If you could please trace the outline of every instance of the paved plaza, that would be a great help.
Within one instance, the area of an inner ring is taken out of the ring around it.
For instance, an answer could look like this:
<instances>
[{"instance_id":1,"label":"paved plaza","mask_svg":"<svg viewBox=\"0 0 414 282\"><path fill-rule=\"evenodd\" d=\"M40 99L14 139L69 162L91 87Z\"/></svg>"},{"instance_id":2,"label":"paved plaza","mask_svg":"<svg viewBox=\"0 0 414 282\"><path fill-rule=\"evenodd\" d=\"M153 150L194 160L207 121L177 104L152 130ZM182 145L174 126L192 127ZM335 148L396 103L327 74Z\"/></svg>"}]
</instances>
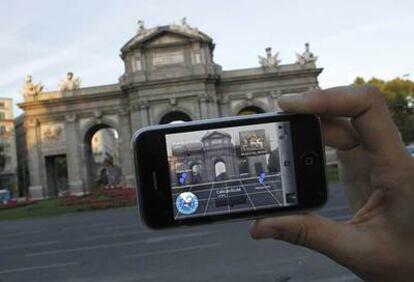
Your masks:
<instances>
[{"instance_id":1,"label":"paved plaza","mask_svg":"<svg viewBox=\"0 0 414 282\"><path fill-rule=\"evenodd\" d=\"M281 281L359 281L351 272L323 256L303 248L272 240L262 241L255 241L251 239L248 232L250 222L238 222L153 232L145 228L139 221L137 208L126 208L95 212L86 212L45 218L0 222L0 282L27 281L77 281L151 281L155 282L172 281L224 281L228 282ZM341 186L333 185L330 192L330 201L320 213L334 219L345 220L350 217L345 204Z\"/></svg>"}]
</instances>

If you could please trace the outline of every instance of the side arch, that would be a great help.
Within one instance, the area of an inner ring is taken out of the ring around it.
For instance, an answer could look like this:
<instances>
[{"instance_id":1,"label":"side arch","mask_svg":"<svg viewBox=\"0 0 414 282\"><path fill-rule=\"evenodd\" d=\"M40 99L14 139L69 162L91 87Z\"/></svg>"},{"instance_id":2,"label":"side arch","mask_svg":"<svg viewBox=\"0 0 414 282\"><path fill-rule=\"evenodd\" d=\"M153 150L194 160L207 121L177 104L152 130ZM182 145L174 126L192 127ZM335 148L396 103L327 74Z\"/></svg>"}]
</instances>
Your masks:
<instances>
[{"instance_id":1,"label":"side arch","mask_svg":"<svg viewBox=\"0 0 414 282\"><path fill-rule=\"evenodd\" d=\"M99 122L95 120L88 121L80 130L80 134L81 142L84 143L88 138L89 137L93 137L89 135L91 134L93 135L93 134L100 129L107 128L112 128L114 129L120 134L118 123L110 119L105 118L101 118Z\"/></svg>"},{"instance_id":2,"label":"side arch","mask_svg":"<svg viewBox=\"0 0 414 282\"><path fill-rule=\"evenodd\" d=\"M92 143L92 138L99 130L107 128L116 130L119 138L121 138L118 124L115 121L108 119L103 118L98 121L94 120L90 121L83 126L80 131L80 141L82 149L82 155L84 167L83 170L83 178L86 185L86 190L90 192L97 187L96 182L97 174L96 170L96 166L93 154ZM122 170L120 168L117 173L122 176ZM118 143L116 150L120 152L119 144ZM114 168L119 167L120 166L114 166Z\"/></svg>"}]
</instances>

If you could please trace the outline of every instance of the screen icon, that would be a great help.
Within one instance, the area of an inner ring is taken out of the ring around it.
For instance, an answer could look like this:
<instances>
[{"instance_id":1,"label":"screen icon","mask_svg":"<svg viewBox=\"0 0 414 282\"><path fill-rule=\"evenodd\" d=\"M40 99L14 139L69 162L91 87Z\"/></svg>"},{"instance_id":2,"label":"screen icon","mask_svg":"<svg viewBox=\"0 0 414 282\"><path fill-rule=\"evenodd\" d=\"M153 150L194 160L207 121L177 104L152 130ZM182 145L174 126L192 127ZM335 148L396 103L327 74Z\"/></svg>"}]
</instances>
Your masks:
<instances>
[{"instance_id":1,"label":"screen icon","mask_svg":"<svg viewBox=\"0 0 414 282\"><path fill-rule=\"evenodd\" d=\"M258 179L259 183L263 184L265 179L266 175L263 171L258 177Z\"/></svg>"},{"instance_id":2,"label":"screen icon","mask_svg":"<svg viewBox=\"0 0 414 282\"><path fill-rule=\"evenodd\" d=\"M179 178L179 181L181 185L185 185L186 183L186 179L188 174L186 173L188 172L185 172L181 173L181 174Z\"/></svg>"},{"instance_id":3,"label":"screen icon","mask_svg":"<svg viewBox=\"0 0 414 282\"><path fill-rule=\"evenodd\" d=\"M186 215L194 213L197 210L199 203L198 199L196 195L190 192L184 192L180 194L179 195L176 200L176 206L179 212Z\"/></svg>"}]
</instances>

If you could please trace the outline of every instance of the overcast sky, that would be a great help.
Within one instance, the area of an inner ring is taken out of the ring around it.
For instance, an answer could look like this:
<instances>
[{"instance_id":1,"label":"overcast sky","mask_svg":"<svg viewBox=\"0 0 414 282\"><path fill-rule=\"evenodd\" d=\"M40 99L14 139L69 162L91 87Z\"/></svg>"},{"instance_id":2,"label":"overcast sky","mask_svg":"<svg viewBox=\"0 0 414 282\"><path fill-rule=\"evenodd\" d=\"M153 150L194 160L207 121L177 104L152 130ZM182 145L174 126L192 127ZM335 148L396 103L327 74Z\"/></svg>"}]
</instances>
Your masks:
<instances>
[{"instance_id":1,"label":"overcast sky","mask_svg":"<svg viewBox=\"0 0 414 282\"><path fill-rule=\"evenodd\" d=\"M294 63L296 52L302 52L304 42L310 42L312 51L319 57L317 65L325 69L319 78L321 87L349 84L358 75L368 78L374 76L389 79L409 73L414 79L414 1L295 1L291 0L281 1L222 1L211 0L167 1L84 1L80 0L62 1L29 1L1 0L0 8L0 96L14 98L16 103L22 100L20 92L25 76L31 73L35 82L42 81L47 90L55 90L60 81L69 70L81 77L82 86L89 86L116 83L124 70L118 51L136 32L138 19L144 20L147 27L177 22L185 15L190 25L198 28L212 37L216 43L215 60L224 70L257 67L257 55L263 55L265 47L270 46L279 53L282 63Z\"/></svg>"}]
</instances>

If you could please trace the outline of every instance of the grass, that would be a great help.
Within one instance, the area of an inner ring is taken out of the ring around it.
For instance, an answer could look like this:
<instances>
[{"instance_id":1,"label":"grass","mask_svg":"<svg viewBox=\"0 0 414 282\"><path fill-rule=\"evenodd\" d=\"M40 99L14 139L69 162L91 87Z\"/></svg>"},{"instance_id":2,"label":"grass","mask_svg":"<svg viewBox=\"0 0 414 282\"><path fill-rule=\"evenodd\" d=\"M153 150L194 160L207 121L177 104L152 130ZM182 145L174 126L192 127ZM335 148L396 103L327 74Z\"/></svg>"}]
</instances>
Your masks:
<instances>
[{"instance_id":1,"label":"grass","mask_svg":"<svg viewBox=\"0 0 414 282\"><path fill-rule=\"evenodd\" d=\"M339 177L338 166L334 165L329 165L331 166L326 166L326 172L327 180L330 184L332 182L337 182L339 181Z\"/></svg>"},{"instance_id":2,"label":"grass","mask_svg":"<svg viewBox=\"0 0 414 282\"><path fill-rule=\"evenodd\" d=\"M115 189L108 189L102 190L83 196L66 196L61 198L57 198L42 200L19 207L4 207L0 209L0 221L5 220L9 220L47 216L52 216L85 211L90 211L131 206L136 205L136 200L135 189L131 188L117 188Z\"/></svg>"},{"instance_id":3,"label":"grass","mask_svg":"<svg viewBox=\"0 0 414 282\"><path fill-rule=\"evenodd\" d=\"M0 221L5 220L11 220L25 218L38 217L54 215L58 215L76 212L80 206L63 206L59 205L61 199L56 198L54 199L48 199L36 202L36 203L22 207L13 208L0 210Z\"/></svg>"}]
</instances>

